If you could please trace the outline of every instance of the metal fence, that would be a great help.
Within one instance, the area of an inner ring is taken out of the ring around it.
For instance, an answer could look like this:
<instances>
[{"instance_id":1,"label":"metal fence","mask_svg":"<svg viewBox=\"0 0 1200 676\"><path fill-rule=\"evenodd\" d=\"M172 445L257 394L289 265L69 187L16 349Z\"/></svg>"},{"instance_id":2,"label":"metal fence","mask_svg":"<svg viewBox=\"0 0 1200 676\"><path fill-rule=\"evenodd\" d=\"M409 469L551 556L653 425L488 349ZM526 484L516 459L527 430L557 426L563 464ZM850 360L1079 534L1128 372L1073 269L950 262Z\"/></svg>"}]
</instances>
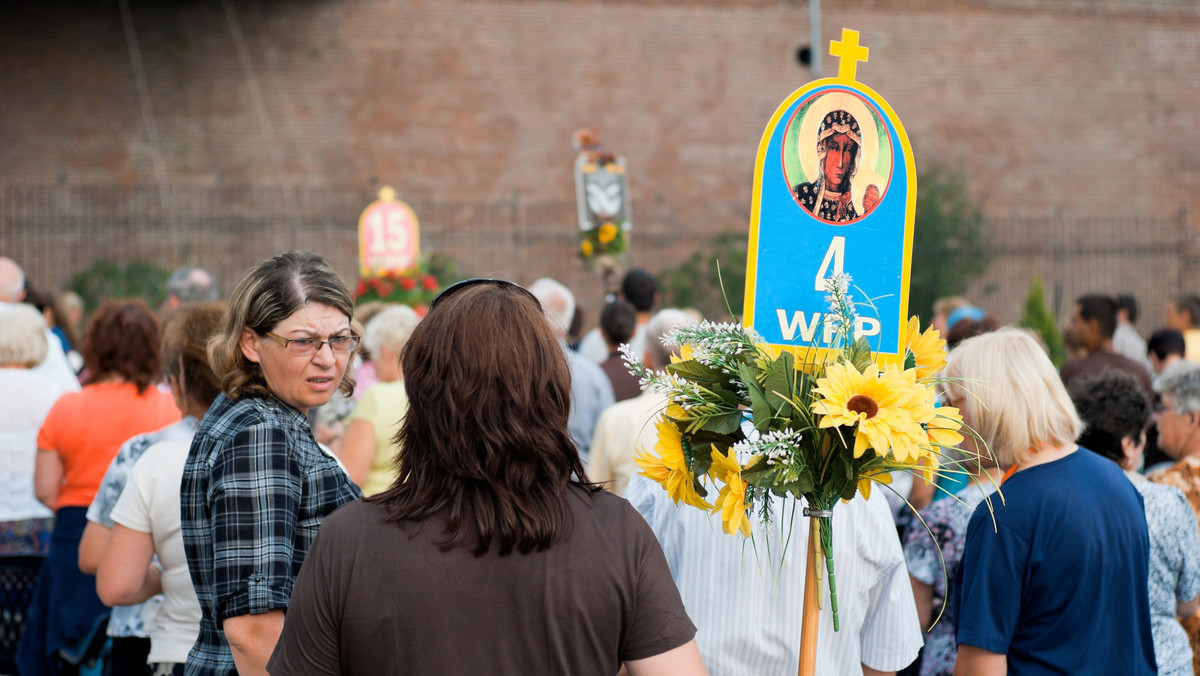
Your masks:
<instances>
[{"instance_id":1,"label":"metal fence","mask_svg":"<svg viewBox=\"0 0 1200 676\"><path fill-rule=\"evenodd\" d=\"M142 259L170 270L186 263L212 271L224 289L230 289L250 265L283 250L302 249L322 253L352 283L357 277L357 219L363 208L375 198L375 189L362 187L166 186L64 185L38 186L0 185L0 253L21 262L32 281L49 290L65 288L74 275L101 260L124 264ZM1047 291L1047 302L1061 320L1069 316L1073 299L1086 292L1132 293L1143 303L1144 329L1159 325L1165 300L1181 291L1200 291L1195 281L1184 278L1197 264L1187 260L1187 214L1182 212L1171 218L1045 219L991 219L991 263L986 273L973 283L968 295L1004 322L1018 321L1031 280L1039 276ZM447 255L463 274L501 276L525 282L540 276L555 277L573 289L594 323L604 293L599 276L581 265L573 255L579 239L574 201L531 202L519 194L491 201L447 202L400 194L419 214L422 250ZM674 202L658 198L633 202L634 231L629 263L655 271L672 267L724 232L747 232L749 204Z\"/></svg>"}]
</instances>

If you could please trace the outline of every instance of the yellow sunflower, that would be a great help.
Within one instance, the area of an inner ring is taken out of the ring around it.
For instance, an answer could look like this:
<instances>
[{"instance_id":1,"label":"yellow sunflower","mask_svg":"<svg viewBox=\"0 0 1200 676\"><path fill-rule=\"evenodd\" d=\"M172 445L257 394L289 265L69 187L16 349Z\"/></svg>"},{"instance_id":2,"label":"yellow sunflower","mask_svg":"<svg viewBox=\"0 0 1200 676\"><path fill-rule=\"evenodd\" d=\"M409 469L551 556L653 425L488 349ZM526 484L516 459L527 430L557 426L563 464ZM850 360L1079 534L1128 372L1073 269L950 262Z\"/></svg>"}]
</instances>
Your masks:
<instances>
[{"instance_id":1,"label":"yellow sunflower","mask_svg":"<svg viewBox=\"0 0 1200 676\"><path fill-rule=\"evenodd\" d=\"M691 345L684 344L680 346L680 354L677 356L673 354L669 357L672 364L684 362L692 360L694 355L694 351Z\"/></svg>"},{"instance_id":2,"label":"yellow sunflower","mask_svg":"<svg viewBox=\"0 0 1200 676\"><path fill-rule=\"evenodd\" d=\"M931 327L924 332L920 333L919 320L915 315L909 321L906 332L905 348L907 352L912 354L916 363L916 378L925 378L942 370L946 365L946 341L940 337L940 333Z\"/></svg>"},{"instance_id":3,"label":"yellow sunflower","mask_svg":"<svg viewBox=\"0 0 1200 676\"><path fill-rule=\"evenodd\" d=\"M711 455L712 463L709 474L715 478L720 478L725 484L719 494L713 511L720 510L724 530L728 535L739 531L745 536L751 535L751 523L745 515L746 507L746 484L741 475L741 468L732 449L725 456L714 448Z\"/></svg>"},{"instance_id":4,"label":"yellow sunflower","mask_svg":"<svg viewBox=\"0 0 1200 676\"><path fill-rule=\"evenodd\" d=\"M686 504L708 510L712 508L695 489L693 476L687 465L682 448L682 433L671 421L660 418L656 425L658 439L655 445L656 457L643 449L634 457L635 464L641 469L640 474L657 482L664 487L677 505L682 501Z\"/></svg>"},{"instance_id":5,"label":"yellow sunflower","mask_svg":"<svg viewBox=\"0 0 1200 676\"><path fill-rule=\"evenodd\" d=\"M589 240L585 240L581 243L580 247L582 255L586 258L590 258L594 252L594 246Z\"/></svg>"},{"instance_id":6,"label":"yellow sunflower","mask_svg":"<svg viewBox=\"0 0 1200 676\"><path fill-rule=\"evenodd\" d=\"M963 441L963 437L960 432L963 422L960 412L956 407L944 406L936 409L935 418L925 423L929 441L933 445L943 447L955 447Z\"/></svg>"},{"instance_id":7,"label":"yellow sunflower","mask_svg":"<svg viewBox=\"0 0 1200 676\"><path fill-rule=\"evenodd\" d=\"M600 243L605 244L609 243L616 239L619 232L618 226L610 222L606 222L600 226L597 234L597 238Z\"/></svg>"},{"instance_id":8,"label":"yellow sunflower","mask_svg":"<svg viewBox=\"0 0 1200 676\"><path fill-rule=\"evenodd\" d=\"M878 473L861 477L858 482L858 491L863 495L864 499L869 499L872 487L872 483L889 484L892 482L891 474L886 472L880 472Z\"/></svg>"},{"instance_id":9,"label":"yellow sunflower","mask_svg":"<svg viewBox=\"0 0 1200 676\"><path fill-rule=\"evenodd\" d=\"M912 462L918 457L925 434L920 425L914 418L914 413L921 413L922 403L928 397L927 391L899 370L891 369L880 371L877 365L871 363L862 374L851 364L831 364L826 369L825 377L819 379L814 390L822 398L812 403L812 412L822 416L819 427L855 426L854 458L861 457L867 448L873 448L881 456L890 450L898 462Z\"/></svg>"}]
</instances>

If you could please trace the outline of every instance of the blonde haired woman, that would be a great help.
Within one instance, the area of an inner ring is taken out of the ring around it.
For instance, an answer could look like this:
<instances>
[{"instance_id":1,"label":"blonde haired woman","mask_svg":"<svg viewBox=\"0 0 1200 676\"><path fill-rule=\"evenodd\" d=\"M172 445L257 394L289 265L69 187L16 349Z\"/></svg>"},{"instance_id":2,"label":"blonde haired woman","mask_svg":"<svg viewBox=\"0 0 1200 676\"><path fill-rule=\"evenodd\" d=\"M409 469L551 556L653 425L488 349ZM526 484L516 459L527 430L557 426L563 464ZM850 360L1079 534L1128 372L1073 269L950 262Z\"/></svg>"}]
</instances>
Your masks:
<instances>
[{"instance_id":1,"label":"blonde haired woman","mask_svg":"<svg viewBox=\"0 0 1200 676\"><path fill-rule=\"evenodd\" d=\"M1006 470L1001 488L1004 497L993 501L994 518L985 503L976 508L968 527L965 550L952 596L957 622L958 655L954 674L1054 673L1147 675L1156 673L1148 600L1149 540L1142 499L1118 466L1074 444L1083 425L1056 371L1039 344L1025 331L1010 328L968 339L949 355L946 375L956 381L949 389L950 400L993 452L1000 468Z\"/></svg>"}]
</instances>

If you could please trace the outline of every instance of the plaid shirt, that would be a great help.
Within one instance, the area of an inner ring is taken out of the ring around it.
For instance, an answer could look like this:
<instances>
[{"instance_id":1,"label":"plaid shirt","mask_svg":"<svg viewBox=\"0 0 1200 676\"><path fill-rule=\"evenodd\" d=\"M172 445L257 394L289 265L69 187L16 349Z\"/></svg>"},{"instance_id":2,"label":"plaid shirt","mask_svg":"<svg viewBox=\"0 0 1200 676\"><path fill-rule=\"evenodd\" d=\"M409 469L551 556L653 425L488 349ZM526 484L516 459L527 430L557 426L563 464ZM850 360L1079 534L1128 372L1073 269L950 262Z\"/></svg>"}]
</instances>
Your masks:
<instances>
[{"instance_id":1,"label":"plaid shirt","mask_svg":"<svg viewBox=\"0 0 1200 676\"><path fill-rule=\"evenodd\" d=\"M324 517L339 506L362 495L337 462L318 447L303 414L273 397L261 398L250 396L234 401L221 394L203 418L192 444L181 484L181 527L190 574L202 611L199 636L187 659L186 675L235 674L237 670L220 625L227 618L287 608L296 576Z\"/></svg>"}]
</instances>

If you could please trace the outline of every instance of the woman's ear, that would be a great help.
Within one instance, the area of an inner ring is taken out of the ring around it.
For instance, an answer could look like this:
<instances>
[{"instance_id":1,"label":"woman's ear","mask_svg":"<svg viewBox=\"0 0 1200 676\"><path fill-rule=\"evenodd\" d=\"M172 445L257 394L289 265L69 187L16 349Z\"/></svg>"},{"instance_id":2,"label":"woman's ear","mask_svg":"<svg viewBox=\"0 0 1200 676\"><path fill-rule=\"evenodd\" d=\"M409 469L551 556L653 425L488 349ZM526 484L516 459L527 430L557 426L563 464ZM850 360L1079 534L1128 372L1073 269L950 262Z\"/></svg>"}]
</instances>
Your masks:
<instances>
[{"instance_id":1,"label":"woman's ear","mask_svg":"<svg viewBox=\"0 0 1200 676\"><path fill-rule=\"evenodd\" d=\"M260 363L259 348L259 337L253 329L246 327L243 330L239 343L240 349L247 360L256 363Z\"/></svg>"},{"instance_id":2,"label":"woman's ear","mask_svg":"<svg viewBox=\"0 0 1200 676\"><path fill-rule=\"evenodd\" d=\"M1143 430L1136 438L1131 435L1121 438L1121 445L1124 457L1124 461L1121 465L1123 469L1137 469L1145 444L1145 434Z\"/></svg>"}]
</instances>

